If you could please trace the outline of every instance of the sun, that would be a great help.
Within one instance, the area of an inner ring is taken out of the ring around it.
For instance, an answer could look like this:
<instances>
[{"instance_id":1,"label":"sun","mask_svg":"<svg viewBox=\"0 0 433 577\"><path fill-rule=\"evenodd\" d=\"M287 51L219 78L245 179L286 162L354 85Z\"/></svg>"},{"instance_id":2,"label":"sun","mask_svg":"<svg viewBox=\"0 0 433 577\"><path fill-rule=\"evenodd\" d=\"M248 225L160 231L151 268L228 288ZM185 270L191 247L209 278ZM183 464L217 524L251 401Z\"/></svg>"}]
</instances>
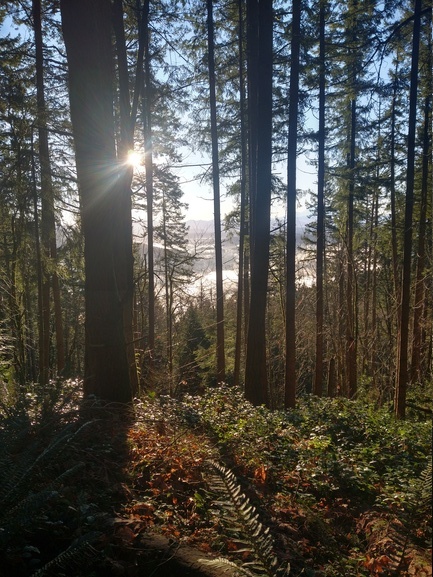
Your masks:
<instances>
[{"instance_id":1,"label":"sun","mask_svg":"<svg viewBox=\"0 0 433 577\"><path fill-rule=\"evenodd\" d=\"M130 150L128 153L126 161L127 164L135 168L139 167L141 164L142 159L140 154L134 150Z\"/></svg>"}]
</instances>

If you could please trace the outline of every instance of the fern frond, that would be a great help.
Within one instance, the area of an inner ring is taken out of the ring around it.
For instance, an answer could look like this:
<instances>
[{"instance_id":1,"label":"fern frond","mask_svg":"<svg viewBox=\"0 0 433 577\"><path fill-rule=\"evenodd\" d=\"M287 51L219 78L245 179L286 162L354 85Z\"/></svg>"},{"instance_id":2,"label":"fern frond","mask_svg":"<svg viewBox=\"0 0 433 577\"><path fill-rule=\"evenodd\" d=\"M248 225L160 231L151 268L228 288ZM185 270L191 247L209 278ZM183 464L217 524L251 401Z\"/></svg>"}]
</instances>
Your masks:
<instances>
[{"instance_id":1,"label":"fern frond","mask_svg":"<svg viewBox=\"0 0 433 577\"><path fill-rule=\"evenodd\" d=\"M33 572L32 577L56 577L60 571L68 571L69 575L71 570L76 570L85 566L88 566L89 562L94 561L99 552L91 545L100 537L101 533L95 532L91 532L80 537L65 550L34 573Z\"/></svg>"},{"instance_id":2,"label":"fern frond","mask_svg":"<svg viewBox=\"0 0 433 577\"><path fill-rule=\"evenodd\" d=\"M10 509L2 511L0 519L2 530L0 533L0 545L3 545L11 540L16 535L22 532L23 528L31 524L34 520L35 513L38 511L53 498L59 494L55 491L49 490L45 490L29 495Z\"/></svg>"},{"instance_id":3,"label":"fern frond","mask_svg":"<svg viewBox=\"0 0 433 577\"><path fill-rule=\"evenodd\" d=\"M254 574L244 567L240 567L235 563L225 558L220 557L215 559L206 559L202 558L197 560L204 565L220 568L223 570L229 567L234 569L238 574L245 575L249 577L254 577Z\"/></svg>"},{"instance_id":4,"label":"fern frond","mask_svg":"<svg viewBox=\"0 0 433 577\"><path fill-rule=\"evenodd\" d=\"M49 484L49 488L60 487L64 482L66 480L73 476L80 471L85 468L85 464L83 462L79 462L62 473L57 477Z\"/></svg>"},{"instance_id":5,"label":"fern frond","mask_svg":"<svg viewBox=\"0 0 433 577\"><path fill-rule=\"evenodd\" d=\"M4 467L2 470L2 477L0 483L0 508L4 508L9 502L14 503L24 495L19 492L19 480L26 477L27 472L32 469L35 460L35 456L40 450L40 444L37 440L27 441L24 449L19 451L18 455L16 454L15 443L13 439L4 439L5 450L3 454L2 463ZM25 436L18 443L26 441Z\"/></svg>"},{"instance_id":6,"label":"fern frond","mask_svg":"<svg viewBox=\"0 0 433 577\"><path fill-rule=\"evenodd\" d=\"M285 569L281 567L278 559L274 552L274 546L273 539L268 528L267 528L259 521L259 514L248 498L243 492L233 472L222 465L214 461L208 461L213 470L217 472L220 482L213 483L213 487L222 487L233 505L244 532L251 545L260 565L270 577L284 577L289 575L290 569L290 565Z\"/></svg>"},{"instance_id":7,"label":"fern frond","mask_svg":"<svg viewBox=\"0 0 433 577\"><path fill-rule=\"evenodd\" d=\"M0 501L0 508L6 509L14 504L22 498L22 496L28 493L33 484L34 478L37 473L38 468L47 463L56 463L56 458L60 452L65 450L68 445L87 427L94 421L88 421L82 425L76 430L74 430L74 424L70 424L61 431L48 446L48 447L35 458L33 453L31 461L27 451L21 456L18 464L13 471L10 471L7 484L3 489Z\"/></svg>"},{"instance_id":8,"label":"fern frond","mask_svg":"<svg viewBox=\"0 0 433 577\"><path fill-rule=\"evenodd\" d=\"M74 431L75 423L72 423L64 428L54 439L50 444L38 457L35 461L35 465L52 458L59 454L59 452L63 450L85 429L91 425L93 425L95 421L87 421Z\"/></svg>"},{"instance_id":9,"label":"fern frond","mask_svg":"<svg viewBox=\"0 0 433 577\"><path fill-rule=\"evenodd\" d=\"M427 506L431 506L432 494L433 485L432 480L432 456L430 455L427 465L420 477L421 489L421 496L420 494L422 504Z\"/></svg>"}]
</instances>

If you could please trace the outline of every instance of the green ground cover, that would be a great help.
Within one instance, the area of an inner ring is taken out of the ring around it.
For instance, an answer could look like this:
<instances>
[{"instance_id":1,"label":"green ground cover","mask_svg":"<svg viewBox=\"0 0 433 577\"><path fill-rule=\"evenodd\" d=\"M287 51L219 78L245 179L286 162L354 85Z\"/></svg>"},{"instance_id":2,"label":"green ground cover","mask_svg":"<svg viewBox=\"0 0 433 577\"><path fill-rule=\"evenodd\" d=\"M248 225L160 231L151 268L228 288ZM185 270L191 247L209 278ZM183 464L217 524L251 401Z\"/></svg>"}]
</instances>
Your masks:
<instances>
[{"instance_id":1,"label":"green ground cover","mask_svg":"<svg viewBox=\"0 0 433 577\"><path fill-rule=\"evenodd\" d=\"M120 406L105 406L93 399L82 405L76 383L54 384L49 394L29 393L12 407L2 406L0 418L0 573L1 577L54 576L95 577L116 575L141 576L150 563L146 542L150 535L162 535L174 542L185 544L248 574L327 576L390 575L431 576L431 418L415 410L406 421L396 421L389 407L376 408L360 400L301 398L295 411L272 411L251 406L236 389L224 386L199 397L143 399L135 404L134 411Z\"/></svg>"}]
</instances>

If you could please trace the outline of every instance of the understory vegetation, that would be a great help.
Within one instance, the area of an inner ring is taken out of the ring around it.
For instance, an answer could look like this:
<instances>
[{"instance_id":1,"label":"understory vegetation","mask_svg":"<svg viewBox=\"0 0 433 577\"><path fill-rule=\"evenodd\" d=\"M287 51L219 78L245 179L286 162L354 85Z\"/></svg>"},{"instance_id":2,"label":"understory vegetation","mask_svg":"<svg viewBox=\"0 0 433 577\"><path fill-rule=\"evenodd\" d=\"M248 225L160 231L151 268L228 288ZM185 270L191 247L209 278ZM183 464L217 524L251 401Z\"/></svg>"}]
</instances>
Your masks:
<instances>
[{"instance_id":1,"label":"understory vegetation","mask_svg":"<svg viewBox=\"0 0 433 577\"><path fill-rule=\"evenodd\" d=\"M181 399L162 396L137 400L133 409L114 404L104 405L94 398L82 403L79 382L56 382L43 389L24 390L14 404L0 406L0 577L33 577L73 575L77 577L169 575L147 545L152 534L166 537L172 550L186 545L201 552L204 564L238 569L246 575L341 576L384 575L431 575L431 419L428 413L410 410L406 421L395 421L391 407L376 408L363 400L323 399L312 396L301 397L295 410L273 411L246 402L241 391L228 385L207 389L203 396L185 396Z\"/></svg>"}]
</instances>

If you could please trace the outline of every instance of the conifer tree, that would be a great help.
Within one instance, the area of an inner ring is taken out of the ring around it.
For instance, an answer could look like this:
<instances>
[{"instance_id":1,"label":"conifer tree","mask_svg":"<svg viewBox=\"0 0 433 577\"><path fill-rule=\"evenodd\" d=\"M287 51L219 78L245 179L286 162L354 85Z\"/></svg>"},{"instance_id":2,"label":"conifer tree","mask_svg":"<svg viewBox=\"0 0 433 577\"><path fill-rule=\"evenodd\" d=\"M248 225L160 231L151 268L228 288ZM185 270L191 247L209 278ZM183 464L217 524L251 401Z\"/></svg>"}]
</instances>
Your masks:
<instances>
[{"instance_id":1,"label":"conifer tree","mask_svg":"<svg viewBox=\"0 0 433 577\"><path fill-rule=\"evenodd\" d=\"M417 108L418 71L421 19L422 0L415 0L414 13L411 70L408 130L406 188L404 228L404 247L401 307L401 313L397 354L397 379L395 397L395 415L401 419L405 417L406 405L406 398L409 375L408 359L409 349L410 296L411 284L412 249L413 207L414 201L415 159L416 118Z\"/></svg>"},{"instance_id":2,"label":"conifer tree","mask_svg":"<svg viewBox=\"0 0 433 577\"><path fill-rule=\"evenodd\" d=\"M56 335L57 374L63 371L65 360L63 337L62 309L60 299L59 281L56 269L57 261L56 230L54 208L54 195L48 137L47 119L48 113L45 95L43 46L41 0L32 0L32 14L34 34L35 38L37 107L37 121L39 141L39 153L41 184L41 238L43 249L42 268L41 272L42 282L40 293L42 316L40 320L39 355L40 362L39 377L41 384L47 384L50 374L50 344L51 308L50 289L52 289L54 304Z\"/></svg>"},{"instance_id":3,"label":"conifer tree","mask_svg":"<svg viewBox=\"0 0 433 577\"><path fill-rule=\"evenodd\" d=\"M294 408L296 395L296 327L295 323L296 295L296 172L298 125L299 77L299 60L301 36L301 0L293 0L290 83L289 106L288 167L287 214L287 266L286 295L286 365L285 388L285 408Z\"/></svg>"},{"instance_id":4,"label":"conifer tree","mask_svg":"<svg viewBox=\"0 0 433 577\"><path fill-rule=\"evenodd\" d=\"M245 394L247 399L256 405L269 403L266 349L266 313L270 234L270 211L272 180L272 87L273 23L272 0L259 0L257 4L253 1L247 3L247 27L249 134L250 168L249 176L251 217L251 285L245 378Z\"/></svg>"},{"instance_id":5,"label":"conifer tree","mask_svg":"<svg viewBox=\"0 0 433 577\"><path fill-rule=\"evenodd\" d=\"M211 130L212 150L212 175L214 202L215 260L216 276L216 312L217 334L216 350L217 366L217 380L222 383L225 379L224 313L223 273L222 252L221 227L219 165L218 136L216 101L215 72L214 39L214 33L213 10L212 6L213 0L207 0L208 65L209 79L210 101Z\"/></svg>"},{"instance_id":6,"label":"conifer tree","mask_svg":"<svg viewBox=\"0 0 433 577\"><path fill-rule=\"evenodd\" d=\"M122 220L123 210L119 205L126 191L118 188L122 182L118 174L114 132L113 97L113 60L111 38L111 6L107 0L78 1L62 0L61 5L63 33L67 52L69 76L69 90L78 179L81 201L82 228L84 233L86 321L85 394L91 393L110 401L127 402L131 400L131 388L124 328L125 298L128 290L127 275L120 277L117 259L132 266L132 254L125 253L120 255L115 251L116 242L122 239L123 227L131 230L131 221ZM121 241L119 246L126 247Z\"/></svg>"},{"instance_id":7,"label":"conifer tree","mask_svg":"<svg viewBox=\"0 0 433 577\"><path fill-rule=\"evenodd\" d=\"M316 272L316 330L315 371L313 389L314 394L322 396L324 372L323 367L324 343L324 337L323 333L324 325L324 268L325 224L324 190L325 186L325 141L326 137L325 126L325 89L326 85L325 72L326 61L325 42L325 28L326 0L320 0L319 5L319 114L318 141L318 174L317 195Z\"/></svg>"}]
</instances>

